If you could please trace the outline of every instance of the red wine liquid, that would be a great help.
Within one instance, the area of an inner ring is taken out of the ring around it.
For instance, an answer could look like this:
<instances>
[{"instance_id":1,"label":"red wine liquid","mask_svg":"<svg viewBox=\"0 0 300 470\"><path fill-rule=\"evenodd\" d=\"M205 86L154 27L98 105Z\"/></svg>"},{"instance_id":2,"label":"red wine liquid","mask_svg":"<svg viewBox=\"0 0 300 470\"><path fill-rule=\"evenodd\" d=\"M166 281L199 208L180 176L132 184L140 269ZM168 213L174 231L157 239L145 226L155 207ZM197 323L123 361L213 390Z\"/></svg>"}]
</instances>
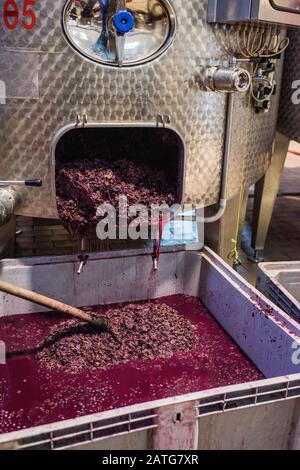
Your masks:
<instances>
[{"instance_id":1,"label":"red wine liquid","mask_svg":"<svg viewBox=\"0 0 300 470\"><path fill-rule=\"evenodd\" d=\"M29 352L30 348L36 347L47 335L52 326L65 320L64 316L54 313L30 314L5 317L0 320L0 339L6 343L7 352L29 350L20 356L8 359L6 365L0 365L0 433L9 432L122 407L228 385L258 380L264 378L260 372L213 318L198 299L179 295L159 299L160 302L165 303L196 325L199 342L194 349L186 353L176 353L171 358L146 361L132 361L125 364L113 366L106 370L91 368L75 374L67 373L61 370L50 370L37 362L35 354Z\"/></svg>"}]
</instances>

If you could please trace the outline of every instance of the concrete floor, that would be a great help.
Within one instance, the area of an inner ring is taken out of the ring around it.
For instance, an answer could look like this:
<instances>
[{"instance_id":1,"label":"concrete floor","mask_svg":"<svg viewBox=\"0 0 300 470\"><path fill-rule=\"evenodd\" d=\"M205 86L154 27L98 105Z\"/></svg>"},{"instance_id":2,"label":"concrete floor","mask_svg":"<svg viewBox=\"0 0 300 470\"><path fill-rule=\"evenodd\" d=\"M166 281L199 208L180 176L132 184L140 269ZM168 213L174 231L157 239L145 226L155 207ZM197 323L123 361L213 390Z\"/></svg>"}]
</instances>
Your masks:
<instances>
[{"instance_id":1,"label":"concrete floor","mask_svg":"<svg viewBox=\"0 0 300 470\"><path fill-rule=\"evenodd\" d=\"M284 173L282 178L281 185L276 204L265 248L265 261L300 261L300 157L289 153L287 157ZM249 261L246 256L242 251L241 256L242 265L237 269L240 274L247 279L250 283L255 284L256 280L257 265ZM249 238L251 229L249 222L253 208L253 199L249 198L248 214L243 236ZM300 151L300 145L292 141L290 149Z\"/></svg>"}]
</instances>

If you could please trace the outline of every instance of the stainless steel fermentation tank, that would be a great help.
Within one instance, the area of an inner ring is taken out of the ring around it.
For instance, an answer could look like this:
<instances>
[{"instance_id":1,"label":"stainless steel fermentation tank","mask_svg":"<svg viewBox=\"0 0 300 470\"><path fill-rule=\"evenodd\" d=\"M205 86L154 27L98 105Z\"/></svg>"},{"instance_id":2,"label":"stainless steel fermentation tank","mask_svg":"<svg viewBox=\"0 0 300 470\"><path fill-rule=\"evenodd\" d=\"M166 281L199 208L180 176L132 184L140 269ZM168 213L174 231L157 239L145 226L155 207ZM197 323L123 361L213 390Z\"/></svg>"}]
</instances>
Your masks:
<instances>
[{"instance_id":1,"label":"stainless steel fermentation tank","mask_svg":"<svg viewBox=\"0 0 300 470\"><path fill-rule=\"evenodd\" d=\"M294 140L300 143L300 61L300 30L296 29L291 29L288 34L291 41L291 46L287 51L285 56L282 93L281 94L278 130L290 140Z\"/></svg>"},{"instance_id":2,"label":"stainless steel fermentation tank","mask_svg":"<svg viewBox=\"0 0 300 470\"><path fill-rule=\"evenodd\" d=\"M285 52L282 83L277 130L278 130L275 141L273 156L270 167L266 173L258 182L256 186L253 225L253 230L250 253L258 262L264 259L264 249L273 212L287 155L291 140L293 140L300 143L300 38L300 29L289 29L288 36L290 40L290 46Z\"/></svg>"},{"instance_id":3,"label":"stainless steel fermentation tank","mask_svg":"<svg viewBox=\"0 0 300 470\"><path fill-rule=\"evenodd\" d=\"M249 66L247 62L242 63L243 73L237 77L233 74L223 91L236 91L231 102L230 128L227 124L228 98L226 93L217 93L219 67L235 69L229 58L229 51L237 47L234 34L224 34L224 25L210 24L207 20L208 1L202 0L188 4L181 0L135 0L131 2L76 2L61 0L40 0L35 7L38 24L31 30L22 29L21 22L15 30L0 29L0 78L6 89L6 99L2 101L0 115L1 156L0 161L1 180L43 179L43 186L38 188L12 187L19 197L11 211L18 215L47 218L57 218L55 198L55 169L56 145L64 134L80 127L83 136L87 127L97 128L100 136L104 126L127 129L129 136L135 126L151 128L164 127L179 139L184 150L178 170L183 200L210 207L219 201L221 186L226 198L230 200L238 196L242 188L247 187L261 178L270 164L278 111L279 93L274 96L268 113L256 113L250 102L249 94L243 92ZM278 12L276 35L285 30L286 12ZM277 85L280 89L281 61L276 64ZM267 34L267 27L254 22L259 34ZM224 172L224 153L228 152L228 171ZM289 17L300 22L300 16L294 11L289 13ZM244 38L251 38L254 30L244 29ZM222 176L227 176L225 185L221 184ZM107 19L104 27L103 17Z\"/></svg>"}]
</instances>

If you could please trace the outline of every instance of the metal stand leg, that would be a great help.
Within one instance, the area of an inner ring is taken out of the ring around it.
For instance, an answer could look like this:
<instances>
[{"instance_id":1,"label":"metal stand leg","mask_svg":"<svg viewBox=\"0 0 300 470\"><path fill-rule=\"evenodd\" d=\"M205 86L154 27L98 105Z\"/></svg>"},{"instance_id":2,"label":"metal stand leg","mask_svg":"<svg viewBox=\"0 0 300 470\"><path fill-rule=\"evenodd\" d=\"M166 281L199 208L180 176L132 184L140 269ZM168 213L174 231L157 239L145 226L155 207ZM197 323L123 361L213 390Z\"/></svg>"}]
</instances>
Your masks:
<instances>
[{"instance_id":1,"label":"metal stand leg","mask_svg":"<svg viewBox=\"0 0 300 470\"><path fill-rule=\"evenodd\" d=\"M275 139L274 152L271 165L263 178L259 180L255 187L255 193L254 204L252 240L251 246L254 253L253 257L254 261L258 262L263 260L263 253L268 232L275 204L280 184L282 174L289 146L289 139L281 134L277 133Z\"/></svg>"},{"instance_id":2,"label":"metal stand leg","mask_svg":"<svg viewBox=\"0 0 300 470\"><path fill-rule=\"evenodd\" d=\"M248 190L243 189L238 195L228 201L226 211L223 217L216 223L205 225L205 242L210 247L228 263L233 265L233 261L228 258L234 247L232 240L238 238L238 243L241 233L243 224L245 219L247 203Z\"/></svg>"},{"instance_id":3,"label":"metal stand leg","mask_svg":"<svg viewBox=\"0 0 300 470\"><path fill-rule=\"evenodd\" d=\"M245 222L247 211L248 202L249 196L249 188L246 188L241 195L241 204L239 216L238 238L238 246L241 247L243 230Z\"/></svg>"}]
</instances>

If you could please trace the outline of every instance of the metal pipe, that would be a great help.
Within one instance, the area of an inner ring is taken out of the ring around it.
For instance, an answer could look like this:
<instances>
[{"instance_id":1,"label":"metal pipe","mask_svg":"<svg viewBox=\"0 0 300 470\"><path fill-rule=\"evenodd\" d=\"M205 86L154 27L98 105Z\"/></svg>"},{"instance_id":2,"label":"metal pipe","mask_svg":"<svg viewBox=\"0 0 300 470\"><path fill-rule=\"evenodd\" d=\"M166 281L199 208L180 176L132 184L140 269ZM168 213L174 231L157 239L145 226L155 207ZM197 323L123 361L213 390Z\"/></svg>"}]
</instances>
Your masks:
<instances>
[{"instance_id":1,"label":"metal pipe","mask_svg":"<svg viewBox=\"0 0 300 470\"><path fill-rule=\"evenodd\" d=\"M8 186L12 185L16 186L20 186L41 187L42 185L43 184L41 179L27 179L25 180L0 180L0 186Z\"/></svg>"},{"instance_id":2,"label":"metal pipe","mask_svg":"<svg viewBox=\"0 0 300 470\"><path fill-rule=\"evenodd\" d=\"M225 212L227 205L227 189L229 168L230 154L231 150L232 132L233 117L234 99L234 93L230 93L232 94L228 94L227 101L227 115L226 130L224 148L223 165L221 185L221 189L219 203L219 208L217 212L214 216L209 217L205 217L199 220L205 223L213 223L217 221L222 218Z\"/></svg>"}]
</instances>

